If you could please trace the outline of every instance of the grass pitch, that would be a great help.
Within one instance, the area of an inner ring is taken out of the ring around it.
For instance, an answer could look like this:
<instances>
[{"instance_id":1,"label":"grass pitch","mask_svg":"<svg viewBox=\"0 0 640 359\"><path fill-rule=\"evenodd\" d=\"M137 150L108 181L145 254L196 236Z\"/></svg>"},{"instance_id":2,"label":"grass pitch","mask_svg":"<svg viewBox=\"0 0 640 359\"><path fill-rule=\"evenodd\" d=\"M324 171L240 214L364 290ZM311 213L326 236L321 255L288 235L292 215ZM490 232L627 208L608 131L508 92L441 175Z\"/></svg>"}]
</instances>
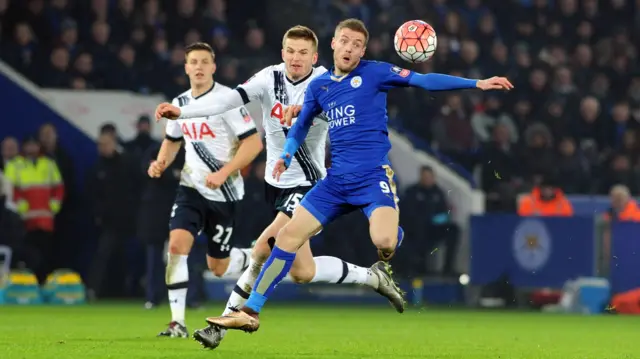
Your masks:
<instances>
[{"instance_id":1,"label":"grass pitch","mask_svg":"<svg viewBox=\"0 0 640 359\"><path fill-rule=\"evenodd\" d=\"M271 303L262 316L262 328L253 335L231 331L219 348L213 351L202 349L194 340L159 338L154 337L167 324L169 315L167 306L152 310L144 310L141 305L123 304L108 304L73 307L32 307L0 306L0 359L120 358L125 359L150 358L258 358L262 359L311 358L355 359L360 358L403 358L538 359L625 359L640 358L639 318L615 316L596 316L592 317L536 313L484 312L429 308L409 311L401 315L386 307L315 307L295 305L275 305ZM222 304L212 304L207 311L188 311L187 324L190 331L204 326L204 316L219 314Z\"/></svg>"}]
</instances>

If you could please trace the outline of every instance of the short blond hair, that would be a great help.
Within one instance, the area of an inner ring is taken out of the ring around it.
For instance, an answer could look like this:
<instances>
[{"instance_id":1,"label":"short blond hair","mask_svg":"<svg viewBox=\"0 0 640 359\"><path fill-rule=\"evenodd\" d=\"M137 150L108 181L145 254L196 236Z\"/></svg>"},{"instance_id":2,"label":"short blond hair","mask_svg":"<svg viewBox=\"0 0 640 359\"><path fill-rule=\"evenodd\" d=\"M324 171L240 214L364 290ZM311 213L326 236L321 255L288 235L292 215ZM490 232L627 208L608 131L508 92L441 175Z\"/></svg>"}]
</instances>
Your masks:
<instances>
[{"instance_id":1,"label":"short blond hair","mask_svg":"<svg viewBox=\"0 0 640 359\"><path fill-rule=\"evenodd\" d=\"M369 33L363 21L354 18L350 18L342 21L336 26L335 33L336 34L341 30L345 28L363 34L365 38L365 46L368 42L369 38Z\"/></svg>"},{"instance_id":2,"label":"short blond hair","mask_svg":"<svg viewBox=\"0 0 640 359\"><path fill-rule=\"evenodd\" d=\"M285 46L285 41L288 39L299 39L306 40L312 42L313 47L315 51L317 51L319 42L317 36L313 30L308 27L301 25L297 25L287 30L283 37L282 43L283 49Z\"/></svg>"}]
</instances>

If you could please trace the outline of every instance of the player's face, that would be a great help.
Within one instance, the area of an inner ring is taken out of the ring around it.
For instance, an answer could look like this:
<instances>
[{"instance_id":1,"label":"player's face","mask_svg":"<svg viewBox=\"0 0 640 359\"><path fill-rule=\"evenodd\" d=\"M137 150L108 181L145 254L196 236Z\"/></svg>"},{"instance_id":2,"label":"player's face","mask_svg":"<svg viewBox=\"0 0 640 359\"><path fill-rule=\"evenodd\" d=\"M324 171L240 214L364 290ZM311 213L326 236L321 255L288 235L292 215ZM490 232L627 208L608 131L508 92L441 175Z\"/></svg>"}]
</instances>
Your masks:
<instances>
[{"instance_id":1,"label":"player's face","mask_svg":"<svg viewBox=\"0 0 640 359\"><path fill-rule=\"evenodd\" d=\"M318 55L311 41L303 39L286 39L282 51L282 58L285 64L288 77L294 81L303 77L310 73L312 67L317 61Z\"/></svg>"},{"instance_id":2,"label":"player's face","mask_svg":"<svg viewBox=\"0 0 640 359\"><path fill-rule=\"evenodd\" d=\"M365 44L365 35L359 32L344 27L337 32L332 40L331 46L334 51L334 65L340 72L347 73L354 69L358 64L360 60L364 55L366 49Z\"/></svg>"},{"instance_id":3,"label":"player's face","mask_svg":"<svg viewBox=\"0 0 640 359\"><path fill-rule=\"evenodd\" d=\"M192 87L209 84L216 70L216 66L212 55L209 51L196 50L191 52L187 56L185 66L185 71L189 78Z\"/></svg>"}]
</instances>

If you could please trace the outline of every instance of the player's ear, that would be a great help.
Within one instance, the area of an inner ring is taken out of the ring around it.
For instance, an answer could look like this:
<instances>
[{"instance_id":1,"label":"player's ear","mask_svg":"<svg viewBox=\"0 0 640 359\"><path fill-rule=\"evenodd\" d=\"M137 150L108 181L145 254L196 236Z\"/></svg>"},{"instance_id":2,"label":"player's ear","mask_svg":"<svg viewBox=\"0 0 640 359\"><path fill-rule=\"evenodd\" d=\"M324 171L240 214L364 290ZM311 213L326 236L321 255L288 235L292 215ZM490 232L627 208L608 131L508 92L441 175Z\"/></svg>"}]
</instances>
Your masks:
<instances>
[{"instance_id":1,"label":"player's ear","mask_svg":"<svg viewBox=\"0 0 640 359\"><path fill-rule=\"evenodd\" d=\"M316 51L313 55L312 64L315 65L317 63L318 59L318 54Z\"/></svg>"},{"instance_id":2,"label":"player's ear","mask_svg":"<svg viewBox=\"0 0 640 359\"><path fill-rule=\"evenodd\" d=\"M285 50L283 49L281 49L281 56L284 63L285 55Z\"/></svg>"},{"instance_id":3,"label":"player's ear","mask_svg":"<svg viewBox=\"0 0 640 359\"><path fill-rule=\"evenodd\" d=\"M217 69L217 65L214 61L213 65L213 69L212 74L216 74L215 73Z\"/></svg>"},{"instance_id":4,"label":"player's ear","mask_svg":"<svg viewBox=\"0 0 640 359\"><path fill-rule=\"evenodd\" d=\"M335 37L333 37L331 41L331 49L334 50L335 50Z\"/></svg>"},{"instance_id":5,"label":"player's ear","mask_svg":"<svg viewBox=\"0 0 640 359\"><path fill-rule=\"evenodd\" d=\"M188 75L189 75L188 66L187 68L187 63L185 62L184 66L185 74Z\"/></svg>"}]
</instances>

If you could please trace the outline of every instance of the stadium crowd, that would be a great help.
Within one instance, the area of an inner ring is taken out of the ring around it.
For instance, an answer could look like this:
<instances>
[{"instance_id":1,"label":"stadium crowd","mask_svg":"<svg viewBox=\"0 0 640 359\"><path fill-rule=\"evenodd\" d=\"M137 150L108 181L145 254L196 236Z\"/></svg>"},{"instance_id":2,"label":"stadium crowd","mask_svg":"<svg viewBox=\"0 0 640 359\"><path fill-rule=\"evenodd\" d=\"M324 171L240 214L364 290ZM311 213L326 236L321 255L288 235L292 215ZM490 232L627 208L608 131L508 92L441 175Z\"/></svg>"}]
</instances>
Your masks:
<instances>
[{"instance_id":1,"label":"stadium crowd","mask_svg":"<svg viewBox=\"0 0 640 359\"><path fill-rule=\"evenodd\" d=\"M184 72L184 45L197 41L209 42L215 50L218 67L215 80L230 86L240 83L265 66L280 61L281 36L294 23L309 25L320 35L320 63L328 67L332 62L329 45L335 23L346 17L360 17L372 31L366 57L407 66L420 72L439 72L475 78L507 75L517 88L509 94L476 92L432 93L410 89L392 92L388 95L390 124L410 137L419 146L463 166L465 173L473 173L487 196L488 210L517 211L516 195L543 184L559 193L607 194L614 185L624 185L633 196L640 193L640 65L637 45L640 41L640 1L613 0L396 0L262 0L189 0L0 0L0 59L40 86L54 88L127 90L144 93L162 93L170 99L189 87ZM118 143L116 128L104 126L99 142L101 156L94 173L87 176L84 187L101 186L101 198L91 198L95 204L105 202L110 208L95 206L97 225L104 226L107 220L121 225L120 219L136 213L121 213L113 208L144 208L147 183L142 179L132 183L100 181L99 173L113 167L113 153L126 153L127 161L118 162L119 170L139 172L140 164L147 160L156 142L144 135L148 130L148 120L139 120L141 135L130 143ZM79 202L78 184L73 183L73 167L63 149L55 147L55 128L40 130L41 153L56 161L62 179L50 185L61 187L51 204L64 198L61 207L51 206L51 216L56 215L56 224L44 231L64 241L64 230L74 222L63 213L70 203ZM398 25L413 17L432 23L438 34L438 48L434 59L420 65L403 64L393 50L393 35ZM451 237L447 207L415 199L434 191L431 169L424 168L419 183L409 189L403 205L415 207L406 213L421 213L432 226L444 226L444 237ZM252 206L261 205L263 162L247 170L248 198ZM7 137L2 146L3 167L19 153L19 143ZM114 202L117 192L144 193L134 206ZM115 228L102 235L111 238L135 236L136 226L132 223L126 228ZM138 239L153 237L163 242L162 231L138 225ZM90 281L101 282L107 260L95 262ZM262 229L268 218L261 218L246 226L247 231ZM58 263L39 264L47 269L68 263L61 253ZM347 228L358 237L363 230L357 225ZM337 242L333 249L359 251ZM347 254L341 256L358 264L371 259L353 259ZM156 258L161 251L156 242L150 257ZM25 145L37 145L36 137L25 140ZM168 178L165 189L175 184L176 178ZM36 244L42 254L52 248ZM46 137L47 131L53 131L53 140ZM171 195L161 199L170 205ZM324 238L333 238L330 229ZM117 246L100 250L116 251ZM445 238L455 244L456 238Z\"/></svg>"}]
</instances>

